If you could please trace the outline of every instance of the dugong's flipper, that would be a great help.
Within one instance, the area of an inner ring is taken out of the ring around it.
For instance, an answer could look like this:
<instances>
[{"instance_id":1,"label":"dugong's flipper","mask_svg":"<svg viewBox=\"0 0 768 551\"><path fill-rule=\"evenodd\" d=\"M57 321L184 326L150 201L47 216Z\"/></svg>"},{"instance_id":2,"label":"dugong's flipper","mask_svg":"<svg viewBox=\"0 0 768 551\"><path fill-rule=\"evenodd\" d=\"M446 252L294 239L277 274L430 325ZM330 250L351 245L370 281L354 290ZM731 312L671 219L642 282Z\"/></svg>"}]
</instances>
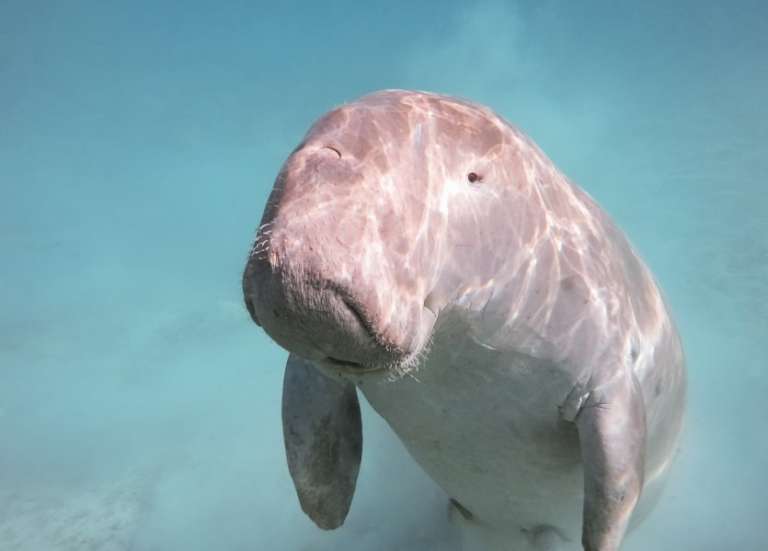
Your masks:
<instances>
[{"instance_id":1,"label":"dugong's flipper","mask_svg":"<svg viewBox=\"0 0 768 551\"><path fill-rule=\"evenodd\" d=\"M335 529L343 524L350 507L360 466L362 447L362 431L360 410L356 390L353 384L330 378L319 371L309 362L291 353L288 359L284 379L282 408L283 430L288 466L303 510L321 529Z\"/></svg>"},{"instance_id":2,"label":"dugong's flipper","mask_svg":"<svg viewBox=\"0 0 768 551\"><path fill-rule=\"evenodd\" d=\"M600 381L579 398L580 408L575 420L578 429L584 472L584 488L585 492L582 539L585 551L618 551L632 513L639 499L644 477L644 454L646 435L646 419L641 387L631 371L613 375L609 381Z\"/></svg>"}]
</instances>

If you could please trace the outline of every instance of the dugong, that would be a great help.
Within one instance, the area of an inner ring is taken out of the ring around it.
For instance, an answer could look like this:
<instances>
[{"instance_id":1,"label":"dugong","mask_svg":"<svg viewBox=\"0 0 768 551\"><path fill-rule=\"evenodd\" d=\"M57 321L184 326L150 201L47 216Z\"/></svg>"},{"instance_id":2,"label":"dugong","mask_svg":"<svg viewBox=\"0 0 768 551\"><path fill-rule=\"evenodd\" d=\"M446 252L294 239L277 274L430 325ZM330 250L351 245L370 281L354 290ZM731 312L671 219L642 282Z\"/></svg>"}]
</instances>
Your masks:
<instances>
[{"instance_id":1,"label":"dugong","mask_svg":"<svg viewBox=\"0 0 768 551\"><path fill-rule=\"evenodd\" d=\"M656 501L679 444L685 408L686 374L682 342L654 277L617 226L586 193L565 177L529 138L490 109L465 100L424 92L386 89L343 105L320 117L283 164L270 195L243 275L244 302L254 321L289 354L283 387L283 426L288 465L303 510L322 529L341 526L351 505L361 457L363 439L357 390L389 424L417 463L449 495L453 519L463 527L466 542L479 540L490 549L578 549L606 551L618 550L628 528L642 518Z\"/></svg>"}]
</instances>

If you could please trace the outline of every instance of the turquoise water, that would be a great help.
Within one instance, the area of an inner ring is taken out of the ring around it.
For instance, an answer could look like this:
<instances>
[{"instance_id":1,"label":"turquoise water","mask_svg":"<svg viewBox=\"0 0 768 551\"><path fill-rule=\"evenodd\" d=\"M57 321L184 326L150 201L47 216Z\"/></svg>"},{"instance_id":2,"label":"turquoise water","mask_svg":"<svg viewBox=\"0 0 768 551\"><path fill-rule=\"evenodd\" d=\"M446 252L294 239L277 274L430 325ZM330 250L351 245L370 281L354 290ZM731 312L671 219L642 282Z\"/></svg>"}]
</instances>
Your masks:
<instances>
[{"instance_id":1,"label":"turquoise water","mask_svg":"<svg viewBox=\"0 0 768 551\"><path fill-rule=\"evenodd\" d=\"M250 323L241 305L240 274L277 168L313 120L332 106L379 88L416 88L461 95L489 105L530 134L563 171L590 192L623 227L663 285L683 335L689 361L690 393L687 434L667 492L655 513L626 541L625 550L767 550L768 386L764 347L768 334L768 8L762 2L421 2L292 2L172 3L34 2L5 0L0 9L0 550L125 550L456 550L456 535L446 521L445 497L414 465L380 419L366 409L363 465L351 514L342 530L320 534L299 509L283 457L279 405L284 353Z\"/></svg>"}]
</instances>

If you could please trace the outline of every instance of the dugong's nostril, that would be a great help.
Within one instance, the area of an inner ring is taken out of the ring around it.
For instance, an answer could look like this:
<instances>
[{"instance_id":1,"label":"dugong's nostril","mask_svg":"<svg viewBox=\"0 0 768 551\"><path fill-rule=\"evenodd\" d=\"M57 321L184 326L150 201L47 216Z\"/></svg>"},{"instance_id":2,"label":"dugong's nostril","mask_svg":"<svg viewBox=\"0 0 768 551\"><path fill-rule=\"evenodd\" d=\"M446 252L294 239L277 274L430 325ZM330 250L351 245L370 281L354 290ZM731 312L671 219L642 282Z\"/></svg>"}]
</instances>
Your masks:
<instances>
[{"instance_id":1,"label":"dugong's nostril","mask_svg":"<svg viewBox=\"0 0 768 551\"><path fill-rule=\"evenodd\" d=\"M341 151L337 148L329 145L327 145L322 148L323 151L332 153L332 154L336 155L337 158L341 159L342 155Z\"/></svg>"}]
</instances>

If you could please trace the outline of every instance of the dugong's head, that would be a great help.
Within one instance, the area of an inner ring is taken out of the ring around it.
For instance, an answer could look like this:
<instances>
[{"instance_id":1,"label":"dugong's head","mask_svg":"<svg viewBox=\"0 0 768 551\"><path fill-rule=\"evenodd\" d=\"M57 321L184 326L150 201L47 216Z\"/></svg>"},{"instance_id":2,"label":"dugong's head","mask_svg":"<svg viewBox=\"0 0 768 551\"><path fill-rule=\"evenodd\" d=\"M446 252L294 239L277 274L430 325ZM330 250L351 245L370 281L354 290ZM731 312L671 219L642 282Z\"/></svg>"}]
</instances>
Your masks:
<instances>
[{"instance_id":1,"label":"dugong's head","mask_svg":"<svg viewBox=\"0 0 768 551\"><path fill-rule=\"evenodd\" d=\"M493 235L506 218L498 206L510 175L506 172L521 165L503 157L515 156L517 133L487 109L443 96L405 91L384 91L336 108L318 120L284 163L268 201L243 277L245 302L252 317L281 347L316 363L351 373L382 369L406 370L425 352L439 311L467 284L483 284L482 278L491 274L499 252ZM489 217L496 218L495 229L484 229Z\"/></svg>"}]
</instances>

